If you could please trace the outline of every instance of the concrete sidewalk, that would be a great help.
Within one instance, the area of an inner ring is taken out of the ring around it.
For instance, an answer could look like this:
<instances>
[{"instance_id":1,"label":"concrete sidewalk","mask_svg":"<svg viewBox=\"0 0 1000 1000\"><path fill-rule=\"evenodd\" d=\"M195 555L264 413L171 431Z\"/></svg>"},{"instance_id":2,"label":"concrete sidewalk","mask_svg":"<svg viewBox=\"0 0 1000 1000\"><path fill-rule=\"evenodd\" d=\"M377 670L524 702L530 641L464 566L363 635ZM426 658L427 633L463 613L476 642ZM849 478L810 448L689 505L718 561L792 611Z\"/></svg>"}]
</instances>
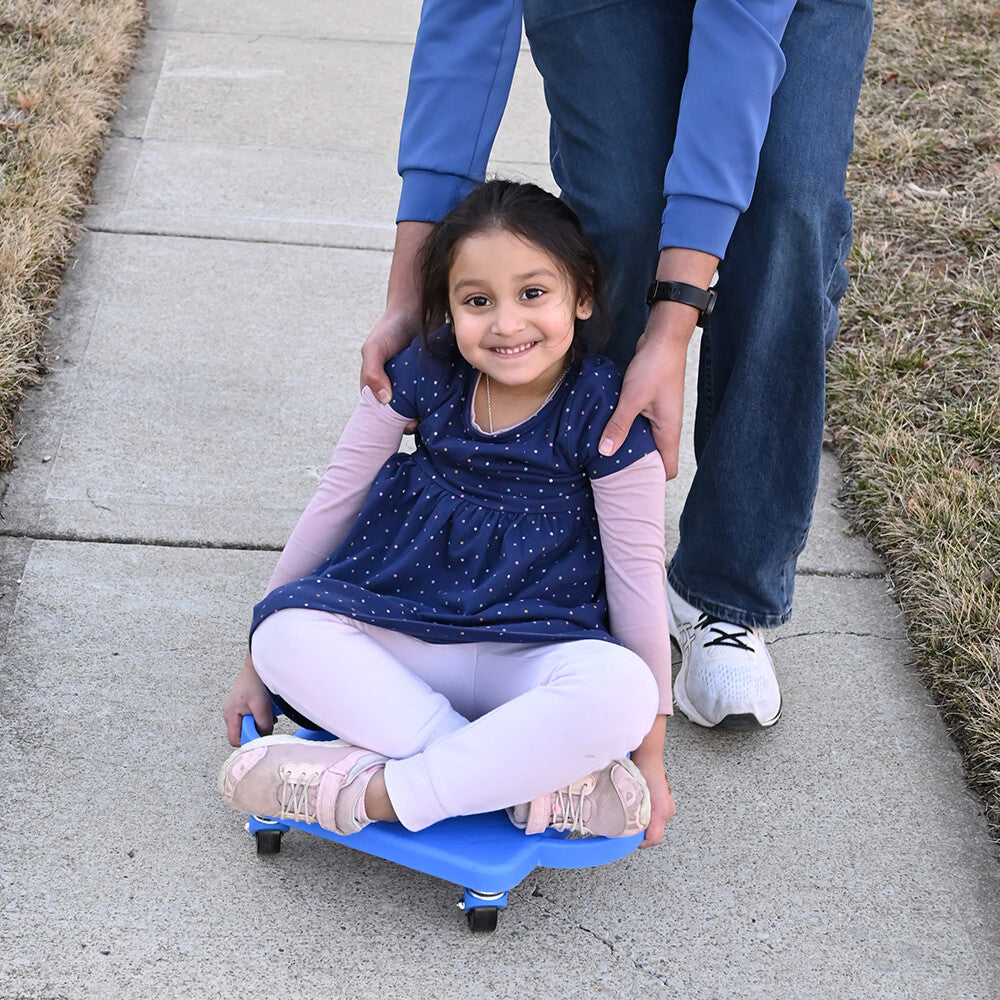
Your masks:
<instances>
[{"instance_id":1,"label":"concrete sidewalk","mask_svg":"<svg viewBox=\"0 0 1000 1000\"><path fill-rule=\"evenodd\" d=\"M393 163L418 5L401 0L364 3L150 0L151 26L104 156L94 199L60 297L50 338L54 371L23 406L17 468L4 478L0 549L0 770L10 818L1 833L0 1000L88 998L345 997L393 994L407 1000L441 997L1000 998L1000 874L979 808L964 788L959 758L911 665L904 631L879 562L837 514L838 470L827 458L811 541L800 563L795 619L771 643L785 694L785 718L772 732L748 737L704 732L677 718L669 728L668 764L679 806L662 847L594 871L538 870L519 886L495 936L470 936L456 907L456 887L301 834L290 837L277 857L257 859L239 818L219 801L214 780L227 750L219 705L241 661L249 612L357 397L358 346L382 308L398 183ZM549 183L541 87L527 57L522 61L493 169ZM690 467L668 494L667 533L674 532Z\"/></svg>"}]
</instances>

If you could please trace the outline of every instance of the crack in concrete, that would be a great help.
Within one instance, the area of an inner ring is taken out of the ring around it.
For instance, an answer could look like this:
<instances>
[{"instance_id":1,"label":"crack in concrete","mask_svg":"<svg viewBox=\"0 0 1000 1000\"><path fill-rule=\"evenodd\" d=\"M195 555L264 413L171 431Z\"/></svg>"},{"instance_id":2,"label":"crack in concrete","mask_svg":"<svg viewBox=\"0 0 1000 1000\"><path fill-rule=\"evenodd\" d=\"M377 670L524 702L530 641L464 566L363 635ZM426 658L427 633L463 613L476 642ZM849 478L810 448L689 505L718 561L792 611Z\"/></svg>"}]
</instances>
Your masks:
<instances>
[{"instance_id":1,"label":"crack in concrete","mask_svg":"<svg viewBox=\"0 0 1000 1000\"><path fill-rule=\"evenodd\" d=\"M199 27L186 28L169 24L165 25L149 25L148 32L155 32L164 36L172 35L198 37L207 39L217 37L230 38L237 41L242 38L246 43L265 39L292 40L299 41L303 37L301 33L287 32L274 30L261 32L251 37L246 31L218 29L210 29L203 26ZM413 42L405 39L356 37L348 34L332 35L310 34L309 42L325 42L384 46L389 45L407 49L412 48Z\"/></svg>"},{"instance_id":2,"label":"crack in concrete","mask_svg":"<svg viewBox=\"0 0 1000 1000\"><path fill-rule=\"evenodd\" d=\"M815 578L873 580L886 579L887 575L884 569L867 571L861 570L826 570L804 569L798 568L795 576Z\"/></svg>"},{"instance_id":3,"label":"crack in concrete","mask_svg":"<svg viewBox=\"0 0 1000 1000\"><path fill-rule=\"evenodd\" d=\"M544 910L547 915L559 917L568 924L583 932L608 949L616 963L624 962L630 965L638 972L655 980L662 985L671 986L669 980L664 976L649 969L639 960L617 947L614 941L593 928L574 920L566 910L551 901L540 892L536 886L531 893L532 897L541 899L545 905Z\"/></svg>"},{"instance_id":4,"label":"crack in concrete","mask_svg":"<svg viewBox=\"0 0 1000 1000\"><path fill-rule=\"evenodd\" d=\"M852 637L876 639L889 642L908 642L904 635L883 635L874 633L834 630L817 630L813 631L787 634L767 639L767 645L772 647L788 640L818 636L835 636Z\"/></svg>"}]
</instances>

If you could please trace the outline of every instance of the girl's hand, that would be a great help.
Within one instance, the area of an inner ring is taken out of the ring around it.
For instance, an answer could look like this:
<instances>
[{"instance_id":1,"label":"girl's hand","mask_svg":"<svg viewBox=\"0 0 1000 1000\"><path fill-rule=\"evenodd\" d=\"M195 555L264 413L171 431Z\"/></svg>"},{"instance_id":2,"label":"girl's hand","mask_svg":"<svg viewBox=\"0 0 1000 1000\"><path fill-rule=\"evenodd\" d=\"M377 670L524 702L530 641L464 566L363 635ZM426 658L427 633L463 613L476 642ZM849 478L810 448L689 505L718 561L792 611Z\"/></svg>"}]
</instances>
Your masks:
<instances>
[{"instance_id":1,"label":"girl's hand","mask_svg":"<svg viewBox=\"0 0 1000 1000\"><path fill-rule=\"evenodd\" d=\"M669 782L663 769L662 759L645 769L640 761L635 762L642 772L650 792L651 800L651 811L650 822L646 830L645 837L639 846L645 848L656 846L661 842L666 824L675 814L675 804Z\"/></svg>"},{"instance_id":2,"label":"girl's hand","mask_svg":"<svg viewBox=\"0 0 1000 1000\"><path fill-rule=\"evenodd\" d=\"M225 700L223 710L228 740L233 747L239 747L242 725L242 720L245 715L253 715L257 728L262 736L272 733L274 721L270 694L254 669L251 657L248 651L242 669Z\"/></svg>"},{"instance_id":3,"label":"girl's hand","mask_svg":"<svg viewBox=\"0 0 1000 1000\"><path fill-rule=\"evenodd\" d=\"M655 846L662 840L665 825L675 813L675 804L668 780L664 772L664 747L666 715L658 714L650 731L639 746L631 753L631 760L639 769L649 788L651 800L651 813L644 840L639 846L643 848Z\"/></svg>"}]
</instances>

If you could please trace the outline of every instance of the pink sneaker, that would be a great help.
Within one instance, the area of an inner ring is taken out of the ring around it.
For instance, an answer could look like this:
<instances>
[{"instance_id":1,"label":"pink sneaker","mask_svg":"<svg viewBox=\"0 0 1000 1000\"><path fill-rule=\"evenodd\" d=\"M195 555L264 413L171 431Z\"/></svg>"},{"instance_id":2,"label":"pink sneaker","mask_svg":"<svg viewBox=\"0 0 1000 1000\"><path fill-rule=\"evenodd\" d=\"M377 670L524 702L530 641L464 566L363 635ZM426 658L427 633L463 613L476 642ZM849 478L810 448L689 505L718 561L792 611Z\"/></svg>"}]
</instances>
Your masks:
<instances>
[{"instance_id":1,"label":"pink sneaker","mask_svg":"<svg viewBox=\"0 0 1000 1000\"><path fill-rule=\"evenodd\" d=\"M233 752L222 767L219 777L219 790L225 800L236 810L257 815L313 823L342 835L355 833L370 822L364 811L364 793L371 777L388 758L340 740L325 742L311 741L292 736L272 735L251 741Z\"/></svg>"},{"instance_id":2,"label":"pink sneaker","mask_svg":"<svg viewBox=\"0 0 1000 1000\"><path fill-rule=\"evenodd\" d=\"M539 833L548 827L587 836L622 837L631 836L645 830L650 820L650 794L639 769L628 759L616 759L602 770L590 774L557 791L508 809L508 814L514 824L523 828L527 834Z\"/></svg>"}]
</instances>

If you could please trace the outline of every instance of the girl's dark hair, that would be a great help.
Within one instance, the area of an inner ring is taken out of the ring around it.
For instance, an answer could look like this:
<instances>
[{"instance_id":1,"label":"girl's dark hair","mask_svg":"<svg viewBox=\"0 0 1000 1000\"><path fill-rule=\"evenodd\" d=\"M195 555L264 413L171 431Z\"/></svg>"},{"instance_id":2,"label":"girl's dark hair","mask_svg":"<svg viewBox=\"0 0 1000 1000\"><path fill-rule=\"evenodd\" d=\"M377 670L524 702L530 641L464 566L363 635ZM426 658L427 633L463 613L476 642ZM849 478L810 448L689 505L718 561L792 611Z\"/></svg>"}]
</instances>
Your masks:
<instances>
[{"instance_id":1,"label":"girl's dark hair","mask_svg":"<svg viewBox=\"0 0 1000 1000\"><path fill-rule=\"evenodd\" d=\"M600 350L606 340L607 334L600 276L597 259L575 213L559 198L533 184L494 179L480 184L435 226L422 245L419 257L422 286L422 313L424 338L444 322L449 303L448 286L449 273L460 242L467 237L493 229L512 233L545 250L564 270L571 282L577 298L591 298L594 308L591 318L575 320L575 335L566 359L569 365L578 364L588 352ZM457 351L452 334L450 346Z\"/></svg>"}]
</instances>

